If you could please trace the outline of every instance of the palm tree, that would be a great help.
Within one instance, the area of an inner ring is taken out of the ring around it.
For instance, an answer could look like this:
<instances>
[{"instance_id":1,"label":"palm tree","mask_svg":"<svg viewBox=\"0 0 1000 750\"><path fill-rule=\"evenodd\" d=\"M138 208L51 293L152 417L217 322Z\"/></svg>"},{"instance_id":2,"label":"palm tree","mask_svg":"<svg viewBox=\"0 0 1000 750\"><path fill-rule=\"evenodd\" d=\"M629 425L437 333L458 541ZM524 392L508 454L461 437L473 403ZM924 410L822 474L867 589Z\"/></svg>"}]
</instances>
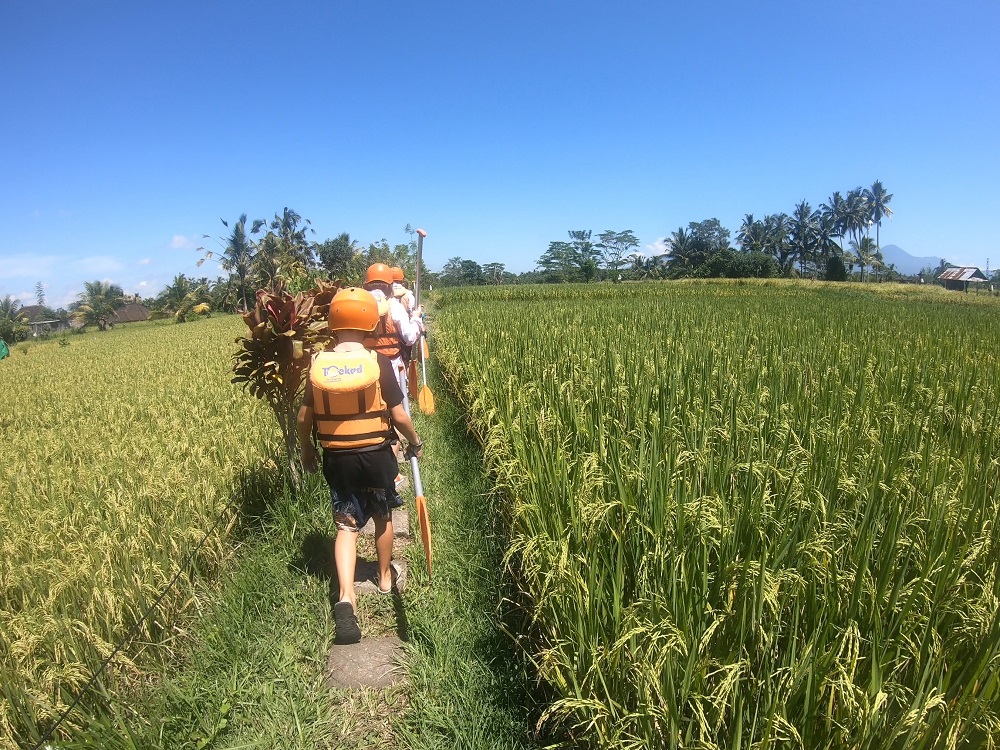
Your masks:
<instances>
[{"instance_id":1,"label":"palm tree","mask_svg":"<svg viewBox=\"0 0 1000 750\"><path fill-rule=\"evenodd\" d=\"M823 212L819 212L816 237L817 243L817 253L824 258L842 255L843 251L837 240L838 235L832 219L829 215Z\"/></svg>"},{"instance_id":2,"label":"palm tree","mask_svg":"<svg viewBox=\"0 0 1000 750\"><path fill-rule=\"evenodd\" d=\"M876 243L869 237L864 237L857 241L851 240L850 245L856 261L861 266L861 282L864 282L864 274L866 266L871 266L875 268L876 264L881 265L880 255Z\"/></svg>"},{"instance_id":3,"label":"palm tree","mask_svg":"<svg viewBox=\"0 0 1000 750\"><path fill-rule=\"evenodd\" d=\"M259 243L260 254L264 255L267 261L261 265L268 271L264 274L269 277L268 287L280 278L285 281L308 276L314 265L314 253L312 247L306 238L308 231L316 232L311 229L311 221L304 219L295 211L285 207L280 215L276 214L269 226L269 231ZM255 222L254 233L261 226Z\"/></svg>"},{"instance_id":4,"label":"palm tree","mask_svg":"<svg viewBox=\"0 0 1000 750\"><path fill-rule=\"evenodd\" d=\"M631 270L633 278L643 278L643 273L646 267L645 262L645 257L641 254L637 252L633 252L626 260L631 262Z\"/></svg>"},{"instance_id":5,"label":"palm tree","mask_svg":"<svg viewBox=\"0 0 1000 750\"><path fill-rule=\"evenodd\" d=\"M225 270L236 276L237 282L236 292L243 312L248 311L250 294L248 281L252 271L256 254L256 245L247 237L246 230L247 215L243 213L234 225L223 253L220 265ZM223 221L224 225L229 226Z\"/></svg>"},{"instance_id":6,"label":"palm tree","mask_svg":"<svg viewBox=\"0 0 1000 750\"><path fill-rule=\"evenodd\" d=\"M0 302L0 321L7 321L12 322L16 319L17 313L20 309L22 305L18 299L14 298L6 294Z\"/></svg>"},{"instance_id":7,"label":"palm tree","mask_svg":"<svg viewBox=\"0 0 1000 750\"><path fill-rule=\"evenodd\" d=\"M740 229L737 233L736 238L743 252L763 251L764 247L763 224L759 221L755 220L753 214L746 214Z\"/></svg>"},{"instance_id":8,"label":"palm tree","mask_svg":"<svg viewBox=\"0 0 1000 750\"><path fill-rule=\"evenodd\" d=\"M871 217L866 192L862 187L849 191L846 200L844 221L846 229L851 235L855 246L860 240L863 233L866 237L870 227Z\"/></svg>"},{"instance_id":9,"label":"palm tree","mask_svg":"<svg viewBox=\"0 0 1000 750\"><path fill-rule=\"evenodd\" d=\"M819 228L819 211L813 211L808 203L803 199L796 207L789 224L789 244L793 257L798 257L800 268L800 272L804 275L806 261L814 258L817 245L817 236Z\"/></svg>"},{"instance_id":10,"label":"palm tree","mask_svg":"<svg viewBox=\"0 0 1000 750\"><path fill-rule=\"evenodd\" d=\"M212 238L224 249L217 260L215 251L205 251L205 256L197 261L199 268L205 260L211 260L219 264L221 268L229 273L228 285L235 299L234 306L244 312L249 309L249 302L253 295L251 290L253 285L258 247L256 243L248 237L246 229L247 216L244 212L234 224L229 236L225 238ZM251 233L255 233L265 222L255 219ZM226 220L220 219L221 223L228 229L230 225ZM211 235L203 235L205 239ZM199 251L206 249L199 247Z\"/></svg>"},{"instance_id":11,"label":"palm tree","mask_svg":"<svg viewBox=\"0 0 1000 750\"><path fill-rule=\"evenodd\" d=\"M787 214L781 213L765 216L764 223L767 250L777 261L783 274L788 275L791 269L794 258L789 240L790 220Z\"/></svg>"},{"instance_id":12,"label":"palm tree","mask_svg":"<svg viewBox=\"0 0 1000 750\"><path fill-rule=\"evenodd\" d=\"M280 240L274 232L267 232L256 245L257 250L252 267L253 279L259 288L272 288L283 274L283 259Z\"/></svg>"},{"instance_id":13,"label":"palm tree","mask_svg":"<svg viewBox=\"0 0 1000 750\"><path fill-rule=\"evenodd\" d=\"M157 298L157 302L163 311L174 313L183 305L186 297L191 291L193 287L191 280L188 279L185 274L176 274L171 284L165 287Z\"/></svg>"},{"instance_id":14,"label":"palm tree","mask_svg":"<svg viewBox=\"0 0 1000 750\"><path fill-rule=\"evenodd\" d=\"M842 239L847 234L847 205L845 200L839 191L835 191L831 197L828 203L820 205L820 210L830 229L830 237ZM838 243L841 256L844 253L843 242Z\"/></svg>"},{"instance_id":15,"label":"palm tree","mask_svg":"<svg viewBox=\"0 0 1000 750\"><path fill-rule=\"evenodd\" d=\"M876 243L880 249L879 235L880 225L883 218L891 217L893 212L888 206L893 196L886 191L880 181L875 181L868 193L868 198L871 209L871 215L876 227Z\"/></svg>"},{"instance_id":16,"label":"palm tree","mask_svg":"<svg viewBox=\"0 0 1000 750\"><path fill-rule=\"evenodd\" d=\"M879 283L879 271L885 268L884 257L877 245L874 246L874 252L872 262L872 266L875 276L875 282Z\"/></svg>"},{"instance_id":17,"label":"palm tree","mask_svg":"<svg viewBox=\"0 0 1000 750\"><path fill-rule=\"evenodd\" d=\"M97 325L100 331L104 331L109 324L113 326L111 318L116 310L125 304L125 296L121 286L102 281L85 282L85 291L79 294L80 303L73 315L85 325L93 324Z\"/></svg>"},{"instance_id":18,"label":"palm tree","mask_svg":"<svg viewBox=\"0 0 1000 750\"><path fill-rule=\"evenodd\" d=\"M286 254L298 264L307 267L312 263L313 255L312 249L306 239L307 231L315 232L311 227L311 221L303 218L295 211L285 207L281 215L277 214L270 224L270 229L278 235L282 252ZM304 226L298 226L304 221Z\"/></svg>"},{"instance_id":19,"label":"palm tree","mask_svg":"<svg viewBox=\"0 0 1000 750\"><path fill-rule=\"evenodd\" d=\"M21 302L17 299L6 294L0 302L0 338L12 345L27 330L20 318Z\"/></svg>"},{"instance_id":20,"label":"palm tree","mask_svg":"<svg viewBox=\"0 0 1000 750\"><path fill-rule=\"evenodd\" d=\"M666 262L670 271L679 276L693 270L693 257L695 250L691 237L684 227L673 232L666 242L669 249L667 253L669 257Z\"/></svg>"}]
</instances>

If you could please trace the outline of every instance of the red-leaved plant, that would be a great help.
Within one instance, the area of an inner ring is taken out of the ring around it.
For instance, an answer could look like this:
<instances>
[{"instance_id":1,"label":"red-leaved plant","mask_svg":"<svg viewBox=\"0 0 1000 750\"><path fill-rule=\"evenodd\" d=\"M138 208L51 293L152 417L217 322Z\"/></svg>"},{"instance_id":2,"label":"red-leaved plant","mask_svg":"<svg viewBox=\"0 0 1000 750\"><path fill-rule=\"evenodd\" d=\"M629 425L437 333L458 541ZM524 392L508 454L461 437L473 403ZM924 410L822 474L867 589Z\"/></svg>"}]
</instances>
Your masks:
<instances>
[{"instance_id":1,"label":"red-leaved plant","mask_svg":"<svg viewBox=\"0 0 1000 750\"><path fill-rule=\"evenodd\" d=\"M297 412L313 352L323 351L333 337L326 322L331 301L340 284L319 280L314 288L291 295L280 282L271 289L257 291L255 308L242 316L250 331L249 336L235 339L240 346L234 357L232 382L239 384L254 397L267 400L277 418L283 439L290 474L297 488L301 481L296 423Z\"/></svg>"}]
</instances>

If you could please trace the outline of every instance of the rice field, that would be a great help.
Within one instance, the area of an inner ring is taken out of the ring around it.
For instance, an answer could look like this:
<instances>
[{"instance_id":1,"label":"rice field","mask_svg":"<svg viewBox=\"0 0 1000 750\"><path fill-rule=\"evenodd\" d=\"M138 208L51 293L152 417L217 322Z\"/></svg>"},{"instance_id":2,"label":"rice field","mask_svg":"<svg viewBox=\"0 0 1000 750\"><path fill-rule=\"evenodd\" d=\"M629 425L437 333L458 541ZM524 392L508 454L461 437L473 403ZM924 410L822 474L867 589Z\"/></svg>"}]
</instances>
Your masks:
<instances>
[{"instance_id":1,"label":"rice field","mask_svg":"<svg viewBox=\"0 0 1000 750\"><path fill-rule=\"evenodd\" d=\"M557 745L628 748L930 748L997 747L1000 736L1000 620L998 614L1000 447L1000 307L962 294L818 284L674 283L454 290L438 298L434 354L463 401L500 489L506 494L512 541L505 560L521 594L507 613L510 630L531 663L548 706L539 723Z\"/></svg>"},{"instance_id":2,"label":"rice field","mask_svg":"<svg viewBox=\"0 0 1000 750\"><path fill-rule=\"evenodd\" d=\"M31 747L78 693L96 668L150 605L238 491L241 474L249 467L267 465L276 432L273 416L229 383L233 339L244 330L240 318L228 315L186 325L136 324L108 332L66 337L69 346L54 341L15 347L10 358L0 363L0 495L0 748ZM236 516L228 512L219 533L210 536L196 557L193 575L186 574L139 630L139 635L66 721L58 736L66 736L102 710L102 694L124 694L142 682L147 665L169 658L185 612L195 606L193 576L210 573L229 552L224 533Z\"/></svg>"}]
</instances>

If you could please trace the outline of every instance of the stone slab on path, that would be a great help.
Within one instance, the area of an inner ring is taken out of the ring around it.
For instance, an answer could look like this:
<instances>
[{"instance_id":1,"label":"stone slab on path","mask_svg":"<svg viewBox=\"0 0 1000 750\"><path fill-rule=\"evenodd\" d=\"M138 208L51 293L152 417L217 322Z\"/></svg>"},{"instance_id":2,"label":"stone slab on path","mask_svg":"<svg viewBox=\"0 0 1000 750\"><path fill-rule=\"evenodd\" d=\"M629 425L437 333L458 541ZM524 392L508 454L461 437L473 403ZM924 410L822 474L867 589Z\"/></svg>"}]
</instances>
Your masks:
<instances>
[{"instance_id":1,"label":"stone slab on path","mask_svg":"<svg viewBox=\"0 0 1000 750\"><path fill-rule=\"evenodd\" d=\"M379 591L377 586L378 568L377 560L364 560L359 558L356 564L354 582L354 586L356 594L374 594L389 595ZM405 590L407 579L407 564L405 560L392 560L390 565L393 570L394 586L394 591L401 592Z\"/></svg>"},{"instance_id":2,"label":"stone slab on path","mask_svg":"<svg viewBox=\"0 0 1000 750\"><path fill-rule=\"evenodd\" d=\"M400 682L405 678L405 671L401 664L403 651L401 640L394 635L378 638L364 638L356 644L332 646L328 656L327 673L327 686L337 689L385 688Z\"/></svg>"},{"instance_id":3,"label":"stone slab on path","mask_svg":"<svg viewBox=\"0 0 1000 750\"><path fill-rule=\"evenodd\" d=\"M396 538L410 538L408 512L403 506L392 511L393 536ZM363 536L374 536L374 519L369 519L368 523L360 530L359 534Z\"/></svg>"}]
</instances>

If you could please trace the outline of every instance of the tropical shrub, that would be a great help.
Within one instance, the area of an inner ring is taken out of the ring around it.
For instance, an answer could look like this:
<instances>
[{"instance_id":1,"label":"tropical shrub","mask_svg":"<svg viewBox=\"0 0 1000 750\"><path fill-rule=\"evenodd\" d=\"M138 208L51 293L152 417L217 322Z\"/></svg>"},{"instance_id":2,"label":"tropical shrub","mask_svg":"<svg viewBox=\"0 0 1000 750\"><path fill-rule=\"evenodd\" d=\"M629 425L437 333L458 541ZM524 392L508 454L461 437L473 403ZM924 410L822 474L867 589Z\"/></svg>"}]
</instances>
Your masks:
<instances>
[{"instance_id":1,"label":"tropical shrub","mask_svg":"<svg viewBox=\"0 0 1000 750\"><path fill-rule=\"evenodd\" d=\"M339 288L337 284L320 280L313 289L290 296L280 282L272 291L258 290L254 309L242 317L250 331L249 337L236 338L240 348L234 357L232 382L242 385L247 392L269 404L278 422L291 476L297 485L301 479L296 419L305 383L304 379L313 353L322 350L332 338L327 323L330 302Z\"/></svg>"}]
</instances>

